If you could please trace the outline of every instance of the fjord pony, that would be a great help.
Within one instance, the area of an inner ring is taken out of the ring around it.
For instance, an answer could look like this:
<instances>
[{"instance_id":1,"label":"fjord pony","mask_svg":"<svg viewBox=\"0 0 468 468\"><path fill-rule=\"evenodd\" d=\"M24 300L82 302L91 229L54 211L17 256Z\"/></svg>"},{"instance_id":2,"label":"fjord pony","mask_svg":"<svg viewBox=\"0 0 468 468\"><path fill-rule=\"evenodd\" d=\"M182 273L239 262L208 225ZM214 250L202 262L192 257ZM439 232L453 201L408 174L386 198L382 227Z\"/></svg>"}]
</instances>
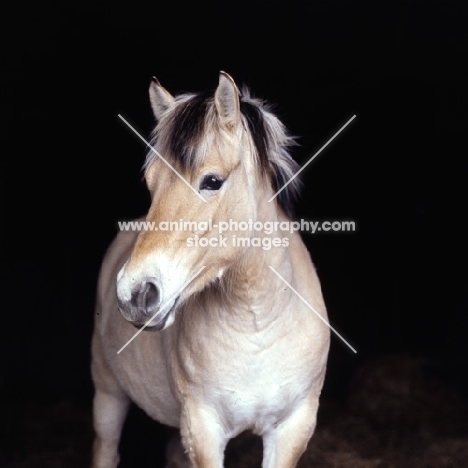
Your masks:
<instances>
[{"instance_id":1,"label":"fjord pony","mask_svg":"<svg viewBox=\"0 0 468 468\"><path fill-rule=\"evenodd\" d=\"M263 438L263 468L294 468L314 431L329 347L330 331L317 314L326 320L326 311L317 274L299 233L282 231L279 223L291 222L291 207L297 188L297 178L272 200L276 193L298 170L288 151L293 141L271 109L244 89L239 90L230 76L222 71L215 92L173 96L154 79L150 87L150 100L157 122L145 166L145 177L152 201L145 221L198 221L188 229L167 229L120 232L105 255L99 279L92 350L92 375L95 386L93 468L115 468L118 464L118 441L131 400L151 417L165 425L180 428L181 439L191 467L221 468L227 441L248 429ZM231 223L221 236L214 227ZM131 343L127 343L141 327L147 326ZM268 224L277 228L272 232L259 227Z\"/></svg>"}]
</instances>

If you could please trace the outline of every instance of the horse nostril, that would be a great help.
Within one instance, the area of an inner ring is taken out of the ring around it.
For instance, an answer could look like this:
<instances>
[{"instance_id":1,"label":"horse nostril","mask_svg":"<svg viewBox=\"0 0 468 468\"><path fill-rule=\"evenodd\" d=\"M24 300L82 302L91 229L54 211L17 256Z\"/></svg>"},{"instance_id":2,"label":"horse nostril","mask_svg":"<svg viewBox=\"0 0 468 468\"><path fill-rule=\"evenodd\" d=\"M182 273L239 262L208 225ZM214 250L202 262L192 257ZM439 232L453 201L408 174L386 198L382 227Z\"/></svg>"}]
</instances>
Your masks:
<instances>
[{"instance_id":1,"label":"horse nostril","mask_svg":"<svg viewBox=\"0 0 468 468\"><path fill-rule=\"evenodd\" d=\"M134 292L131 299L132 305L136 307L145 314L148 314L156 310L159 304L159 293L158 289L154 283L150 282L146 282L141 285L139 290Z\"/></svg>"}]
</instances>

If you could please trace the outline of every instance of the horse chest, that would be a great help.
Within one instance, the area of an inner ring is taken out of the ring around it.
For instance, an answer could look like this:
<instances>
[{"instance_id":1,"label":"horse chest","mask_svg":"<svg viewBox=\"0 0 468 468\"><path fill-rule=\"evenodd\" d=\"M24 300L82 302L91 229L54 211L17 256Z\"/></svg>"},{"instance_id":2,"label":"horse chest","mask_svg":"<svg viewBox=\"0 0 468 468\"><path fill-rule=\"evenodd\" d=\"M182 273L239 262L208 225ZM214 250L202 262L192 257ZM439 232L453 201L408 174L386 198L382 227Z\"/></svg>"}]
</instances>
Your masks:
<instances>
[{"instance_id":1,"label":"horse chest","mask_svg":"<svg viewBox=\"0 0 468 468\"><path fill-rule=\"evenodd\" d=\"M245 373L237 382L237 388L221 388L220 404L224 413L230 420L235 421L238 425L255 430L258 427L263 428L278 424L282 420L290 413L299 395L303 393L295 383L283 373L272 371L260 372L256 371L256 366L252 366L249 372Z\"/></svg>"},{"instance_id":2,"label":"horse chest","mask_svg":"<svg viewBox=\"0 0 468 468\"><path fill-rule=\"evenodd\" d=\"M249 429L258 434L262 434L265 429L276 425L286 418L293 410L296 404L310 392L311 377L306 370L307 364L298 359L297 354L286 352L294 347L294 343L284 337L275 341L259 334L255 334L222 345L216 340L205 340L204 345L199 348L201 352L190 359L190 386L193 393L202 396L203 400L214 409L220 418L235 433L242 430Z\"/></svg>"}]
</instances>

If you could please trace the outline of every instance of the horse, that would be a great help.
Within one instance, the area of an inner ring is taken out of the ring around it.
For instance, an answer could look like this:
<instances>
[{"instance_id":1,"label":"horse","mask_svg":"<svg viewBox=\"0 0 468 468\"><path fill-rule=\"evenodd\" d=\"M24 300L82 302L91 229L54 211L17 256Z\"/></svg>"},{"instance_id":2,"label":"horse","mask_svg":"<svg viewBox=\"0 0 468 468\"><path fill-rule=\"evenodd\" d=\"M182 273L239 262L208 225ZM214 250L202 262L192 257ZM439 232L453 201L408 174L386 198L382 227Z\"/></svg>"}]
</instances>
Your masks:
<instances>
[{"instance_id":1,"label":"horse","mask_svg":"<svg viewBox=\"0 0 468 468\"><path fill-rule=\"evenodd\" d=\"M222 468L226 444L243 432L257 434L263 440L263 468L295 468L315 430L320 396L324 382L330 343L330 331L320 282L310 255L297 230L282 228L292 220L301 185L296 173L299 167L290 154L297 141L275 114L270 103L253 95L248 86L238 87L231 76L221 70L215 90L172 95L153 77L148 92L155 121L143 170L151 201L146 217L139 219L156 227L119 231L103 257L97 285L95 319L92 341L91 373L94 386L92 468L116 468L119 462L118 444L130 404L135 404L160 424L178 429L187 465L193 468ZM168 222L173 223L172 229L158 228ZM187 228L175 229L183 221L189 223Z\"/></svg>"}]
</instances>

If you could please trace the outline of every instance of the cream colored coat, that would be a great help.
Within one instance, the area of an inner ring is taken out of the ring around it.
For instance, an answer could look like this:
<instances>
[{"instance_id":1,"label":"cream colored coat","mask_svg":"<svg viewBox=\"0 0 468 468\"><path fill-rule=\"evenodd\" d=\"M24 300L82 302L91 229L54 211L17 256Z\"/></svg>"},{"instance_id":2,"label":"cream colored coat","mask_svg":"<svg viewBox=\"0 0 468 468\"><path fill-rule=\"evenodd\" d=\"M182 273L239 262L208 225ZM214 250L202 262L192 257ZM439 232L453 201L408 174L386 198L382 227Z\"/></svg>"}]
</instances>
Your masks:
<instances>
[{"instance_id":1,"label":"cream colored coat","mask_svg":"<svg viewBox=\"0 0 468 468\"><path fill-rule=\"evenodd\" d=\"M264 468L293 468L313 434L329 348L330 330L316 314L326 320L326 311L317 274L299 234L277 231L270 237L280 237L287 246L264 248L233 245L236 237L267 237L264 232L244 232L239 229L224 233L226 247L189 247L188 238L218 236L215 232L148 231L119 233L104 258L98 285L94 333L92 343L92 374L95 387L93 468L116 468L119 459L117 451L121 430L130 402L134 402L156 421L178 428L192 467L222 468L225 447L229 439L248 429L262 437L264 444ZM247 130L240 111L238 90L228 74L221 73L213 104L222 140L216 140L195 171L183 174L189 185L197 188L205 200L200 199L161 158L155 158L146 169L146 180L153 199L147 220L211 219L214 224L227 220L290 221L275 201L268 203L275 191L258 175ZM156 81L149 90L156 119L163 121L178 109L178 102ZM222 184L221 189L206 188L206 174L214 174ZM147 328L123 348L141 325Z\"/></svg>"}]
</instances>

